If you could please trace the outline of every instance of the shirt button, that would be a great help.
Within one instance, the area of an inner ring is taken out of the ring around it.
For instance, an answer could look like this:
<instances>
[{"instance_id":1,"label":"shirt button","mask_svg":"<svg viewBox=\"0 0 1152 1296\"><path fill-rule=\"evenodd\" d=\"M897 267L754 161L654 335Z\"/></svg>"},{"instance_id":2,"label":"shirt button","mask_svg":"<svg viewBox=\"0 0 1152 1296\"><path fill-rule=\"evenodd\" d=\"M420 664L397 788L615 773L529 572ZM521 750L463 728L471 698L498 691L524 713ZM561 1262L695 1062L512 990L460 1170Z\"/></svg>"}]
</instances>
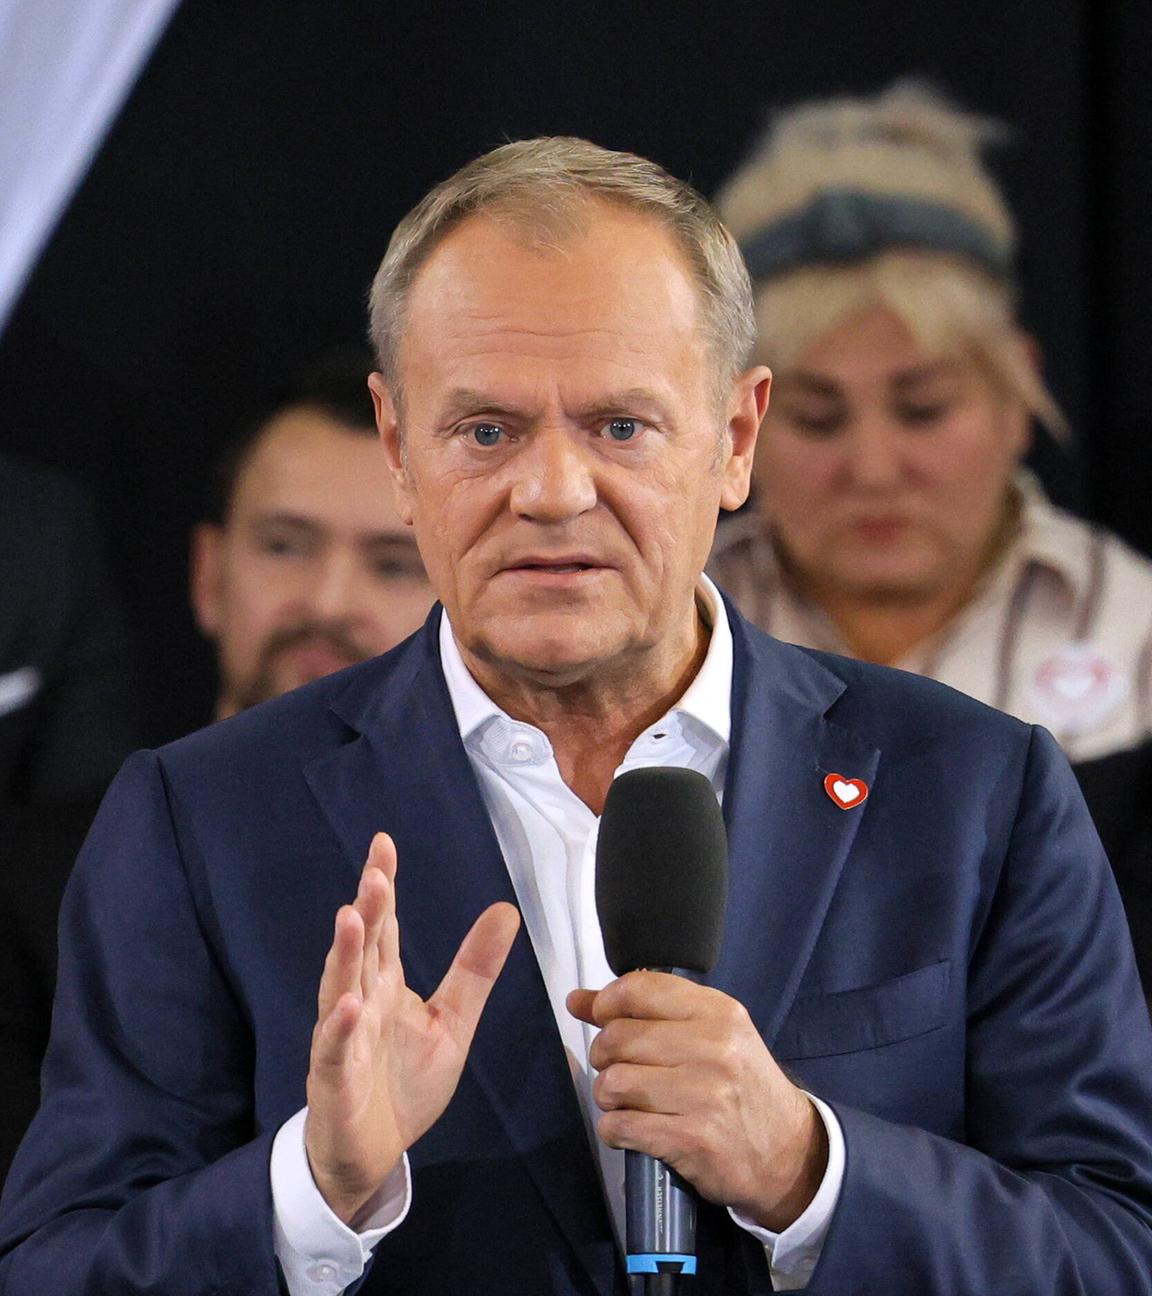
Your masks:
<instances>
[{"instance_id":1,"label":"shirt button","mask_svg":"<svg viewBox=\"0 0 1152 1296\"><path fill-rule=\"evenodd\" d=\"M309 1267L306 1274L311 1280L317 1283L326 1283L334 1281L338 1275L337 1266L329 1261L321 1261Z\"/></svg>"},{"instance_id":2,"label":"shirt button","mask_svg":"<svg viewBox=\"0 0 1152 1296\"><path fill-rule=\"evenodd\" d=\"M513 760L519 762L525 762L531 759L533 755L532 747L528 742L521 740L517 740L511 745L510 754Z\"/></svg>"}]
</instances>

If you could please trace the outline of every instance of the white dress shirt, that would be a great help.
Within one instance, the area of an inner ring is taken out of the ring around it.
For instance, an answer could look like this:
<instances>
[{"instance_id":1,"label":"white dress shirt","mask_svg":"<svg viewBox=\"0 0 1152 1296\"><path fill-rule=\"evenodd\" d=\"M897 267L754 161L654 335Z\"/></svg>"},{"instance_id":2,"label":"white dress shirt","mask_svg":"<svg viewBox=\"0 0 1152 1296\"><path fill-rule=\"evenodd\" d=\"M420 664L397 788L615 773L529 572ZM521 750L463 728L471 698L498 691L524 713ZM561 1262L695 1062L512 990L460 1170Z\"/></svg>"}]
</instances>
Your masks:
<instances>
[{"instance_id":1,"label":"white dress shirt","mask_svg":"<svg viewBox=\"0 0 1152 1296\"><path fill-rule=\"evenodd\" d=\"M594 899L594 863L599 820L562 780L548 737L535 727L505 715L480 688L463 663L446 614L441 619L440 656L461 736L484 797L553 1009L619 1243L624 1233L624 1153L605 1144L594 1133L598 1110L591 1095L594 1073L587 1056L597 1030L573 1018L564 1005L567 993L577 987L600 989L614 978L606 962ZM407 1158L361 1213L358 1231L345 1226L329 1209L311 1179L303 1141L305 1108L282 1127L274 1141L271 1164L276 1250L292 1296L336 1296L361 1275L374 1246L406 1217L412 1195ZM697 591L700 609L713 630L702 668L675 707L637 737L616 773L643 766L681 766L705 774L722 797L731 726L732 639L723 602L706 576ZM844 1138L833 1112L814 1098L829 1133L829 1163L823 1182L805 1213L779 1236L732 1215L765 1246L774 1288L781 1292L807 1286L838 1199L844 1171Z\"/></svg>"}]
</instances>

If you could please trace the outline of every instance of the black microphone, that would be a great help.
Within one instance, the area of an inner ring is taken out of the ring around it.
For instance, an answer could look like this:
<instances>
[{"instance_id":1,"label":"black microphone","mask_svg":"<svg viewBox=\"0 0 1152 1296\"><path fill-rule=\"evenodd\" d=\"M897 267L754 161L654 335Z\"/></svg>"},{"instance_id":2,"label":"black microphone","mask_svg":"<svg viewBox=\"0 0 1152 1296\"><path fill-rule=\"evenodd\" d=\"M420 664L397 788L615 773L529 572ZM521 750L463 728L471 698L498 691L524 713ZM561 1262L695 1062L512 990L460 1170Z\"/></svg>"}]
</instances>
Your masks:
<instances>
[{"instance_id":1,"label":"black microphone","mask_svg":"<svg viewBox=\"0 0 1152 1296\"><path fill-rule=\"evenodd\" d=\"M609 788L601 820L596 854L595 895L608 964L618 976L636 969L710 971L719 955L727 896L727 840L721 810L711 783L702 774L685 768L653 767L631 770L619 776ZM633 1292L651 1296L669 1296L679 1284L679 1276L696 1274L695 1234L696 1198L689 1185L663 1162L639 1152L625 1151L626 1259Z\"/></svg>"}]
</instances>

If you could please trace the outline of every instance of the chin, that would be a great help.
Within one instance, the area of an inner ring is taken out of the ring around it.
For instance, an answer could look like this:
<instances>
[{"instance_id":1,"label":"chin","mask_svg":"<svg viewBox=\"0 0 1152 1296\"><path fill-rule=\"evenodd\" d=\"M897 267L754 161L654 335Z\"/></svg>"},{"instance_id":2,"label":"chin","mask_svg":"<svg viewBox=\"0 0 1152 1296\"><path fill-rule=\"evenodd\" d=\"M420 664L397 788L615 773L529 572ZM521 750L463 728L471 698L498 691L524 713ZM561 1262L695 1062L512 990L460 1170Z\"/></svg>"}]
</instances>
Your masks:
<instances>
[{"instance_id":1,"label":"chin","mask_svg":"<svg viewBox=\"0 0 1152 1296\"><path fill-rule=\"evenodd\" d=\"M880 566L867 570L857 569L834 577L833 586L845 594L868 601L898 603L918 602L932 597L939 591L941 584L938 574L920 569L895 566Z\"/></svg>"},{"instance_id":2,"label":"chin","mask_svg":"<svg viewBox=\"0 0 1152 1296\"><path fill-rule=\"evenodd\" d=\"M942 569L940 553L920 546L909 546L901 548L869 552L854 548L849 552L831 555L832 560L818 584L857 596L864 596L874 592L877 596L912 598L928 596L936 591L947 581L947 571Z\"/></svg>"},{"instance_id":3,"label":"chin","mask_svg":"<svg viewBox=\"0 0 1152 1296\"><path fill-rule=\"evenodd\" d=\"M548 677L558 686L577 681L608 658L616 655L600 636L584 636L579 633L580 627L550 632L523 627L524 633L500 634L485 638L472 649L477 655L504 670L537 678Z\"/></svg>"}]
</instances>

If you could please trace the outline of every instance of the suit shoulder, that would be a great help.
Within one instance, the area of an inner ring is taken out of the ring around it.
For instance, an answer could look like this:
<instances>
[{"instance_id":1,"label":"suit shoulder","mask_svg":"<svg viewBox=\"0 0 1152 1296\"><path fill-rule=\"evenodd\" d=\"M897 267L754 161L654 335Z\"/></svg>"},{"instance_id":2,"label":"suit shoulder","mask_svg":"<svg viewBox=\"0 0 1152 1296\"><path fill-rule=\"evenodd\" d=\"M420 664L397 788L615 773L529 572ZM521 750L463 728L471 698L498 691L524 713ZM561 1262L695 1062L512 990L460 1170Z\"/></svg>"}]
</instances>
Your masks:
<instances>
[{"instance_id":1,"label":"suit shoulder","mask_svg":"<svg viewBox=\"0 0 1152 1296\"><path fill-rule=\"evenodd\" d=\"M296 766L314 756L320 756L349 740L355 731L333 709L348 691L386 689L394 674L402 647L329 675L224 720L218 721L158 749L156 754L163 768L175 775L190 773L202 774L206 768L229 771L240 777L246 768L290 761Z\"/></svg>"},{"instance_id":2,"label":"suit shoulder","mask_svg":"<svg viewBox=\"0 0 1152 1296\"><path fill-rule=\"evenodd\" d=\"M911 672L787 642L771 636L748 621L727 601L737 666L743 659L751 669L773 679L805 704L820 706L835 723L866 731L874 742L886 735L905 737L912 731L923 733L960 731L1003 735L1008 741L1027 743L1033 727L943 683Z\"/></svg>"},{"instance_id":3,"label":"suit shoulder","mask_svg":"<svg viewBox=\"0 0 1152 1296\"><path fill-rule=\"evenodd\" d=\"M901 732L911 728L923 733L955 734L959 729L974 734L998 735L1011 742L1028 741L1032 726L941 682L905 670L883 666L812 649L796 647L796 651L803 653L840 678L846 686L835 708L835 719L843 725L856 718L868 722L881 732Z\"/></svg>"}]
</instances>

